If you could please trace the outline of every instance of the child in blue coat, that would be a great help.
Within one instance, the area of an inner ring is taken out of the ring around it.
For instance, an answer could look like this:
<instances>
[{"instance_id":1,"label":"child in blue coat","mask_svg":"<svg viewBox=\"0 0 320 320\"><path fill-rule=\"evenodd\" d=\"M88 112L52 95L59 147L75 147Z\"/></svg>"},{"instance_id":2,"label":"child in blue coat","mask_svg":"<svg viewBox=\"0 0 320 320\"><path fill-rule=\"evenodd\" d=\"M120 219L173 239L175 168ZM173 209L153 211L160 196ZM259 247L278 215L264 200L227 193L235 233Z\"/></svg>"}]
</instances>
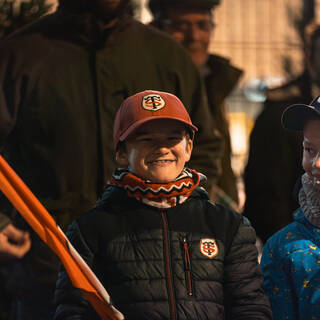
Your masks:
<instances>
[{"instance_id":1,"label":"child in blue coat","mask_svg":"<svg viewBox=\"0 0 320 320\"><path fill-rule=\"evenodd\" d=\"M320 319L320 95L309 105L298 104L287 107L282 116L282 123L283 127L290 130L303 131L303 156L302 165L305 172L301 179L302 185L298 195L300 207L293 213L294 221L271 237L264 247L261 264L265 280L264 287L270 300L275 320L294 319L313 320Z\"/></svg>"}]
</instances>

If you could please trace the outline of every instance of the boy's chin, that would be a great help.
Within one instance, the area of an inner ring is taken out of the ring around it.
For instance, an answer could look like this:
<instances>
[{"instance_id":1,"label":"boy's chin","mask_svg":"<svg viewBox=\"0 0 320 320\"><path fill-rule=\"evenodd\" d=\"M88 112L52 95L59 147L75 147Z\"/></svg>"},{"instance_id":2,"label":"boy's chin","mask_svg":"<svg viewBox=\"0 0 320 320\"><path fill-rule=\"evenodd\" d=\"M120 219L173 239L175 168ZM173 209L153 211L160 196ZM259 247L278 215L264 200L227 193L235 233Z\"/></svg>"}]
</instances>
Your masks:
<instances>
[{"instance_id":1,"label":"boy's chin","mask_svg":"<svg viewBox=\"0 0 320 320\"><path fill-rule=\"evenodd\" d=\"M149 180L154 183L166 184L171 182L175 180L176 179L168 179L170 178L166 179L165 178L163 179L157 179L159 178L153 179L154 178L150 179Z\"/></svg>"},{"instance_id":2,"label":"boy's chin","mask_svg":"<svg viewBox=\"0 0 320 320\"><path fill-rule=\"evenodd\" d=\"M165 184L169 183L175 180L176 178L176 176L174 175L165 175L161 176L157 175L155 176L151 176L148 178L146 178L150 181L154 183L158 183Z\"/></svg>"},{"instance_id":3,"label":"boy's chin","mask_svg":"<svg viewBox=\"0 0 320 320\"><path fill-rule=\"evenodd\" d=\"M183 167L180 171L180 168L175 168L175 170L172 170L172 168L152 168L151 170L147 170L142 172L137 172L137 175L143 178L144 180L149 181L153 183L157 183L166 184L175 181L176 179L180 174L183 169Z\"/></svg>"}]
</instances>

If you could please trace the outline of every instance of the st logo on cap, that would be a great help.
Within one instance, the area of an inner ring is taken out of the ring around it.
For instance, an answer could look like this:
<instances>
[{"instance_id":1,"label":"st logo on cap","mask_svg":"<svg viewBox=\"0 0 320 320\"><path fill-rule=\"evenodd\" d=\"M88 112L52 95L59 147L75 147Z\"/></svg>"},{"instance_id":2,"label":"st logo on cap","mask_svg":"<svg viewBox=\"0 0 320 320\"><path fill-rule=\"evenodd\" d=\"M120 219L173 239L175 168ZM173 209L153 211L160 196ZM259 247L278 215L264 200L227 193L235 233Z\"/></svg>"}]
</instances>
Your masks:
<instances>
[{"instance_id":1,"label":"st logo on cap","mask_svg":"<svg viewBox=\"0 0 320 320\"><path fill-rule=\"evenodd\" d=\"M160 95L157 95L152 94L144 96L143 95L142 103L142 107L147 110L151 110L154 111L159 110L165 106L165 102Z\"/></svg>"},{"instance_id":2,"label":"st logo on cap","mask_svg":"<svg viewBox=\"0 0 320 320\"><path fill-rule=\"evenodd\" d=\"M123 141L141 125L149 121L159 119L172 119L183 123L193 132L198 131L197 127L193 125L189 115L180 99L174 95L166 92L151 90L145 90L147 91L140 92L125 99L117 112L114 124L114 147L117 148L119 141Z\"/></svg>"}]
</instances>

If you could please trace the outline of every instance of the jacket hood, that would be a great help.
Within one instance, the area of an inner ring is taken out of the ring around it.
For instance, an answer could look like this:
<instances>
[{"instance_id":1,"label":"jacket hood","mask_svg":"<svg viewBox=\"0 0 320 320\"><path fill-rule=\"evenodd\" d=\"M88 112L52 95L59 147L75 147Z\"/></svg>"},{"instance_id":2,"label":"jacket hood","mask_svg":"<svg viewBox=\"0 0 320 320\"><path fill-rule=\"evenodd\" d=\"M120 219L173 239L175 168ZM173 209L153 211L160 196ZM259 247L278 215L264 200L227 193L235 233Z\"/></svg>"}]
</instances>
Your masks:
<instances>
[{"instance_id":1,"label":"jacket hood","mask_svg":"<svg viewBox=\"0 0 320 320\"><path fill-rule=\"evenodd\" d=\"M120 32L127 27L127 25L133 22L133 17L130 10L130 1L126 2L129 6L121 6L121 10L116 13L118 18L116 23L110 26L106 27L106 23L93 13L93 0L59 0L59 7L55 13L51 15L53 19L58 19L60 22L59 27L60 29L55 28L54 33L60 38L63 34L63 38L84 45L94 46L98 48L103 47L108 39L109 44L117 39L117 33Z\"/></svg>"}]
</instances>

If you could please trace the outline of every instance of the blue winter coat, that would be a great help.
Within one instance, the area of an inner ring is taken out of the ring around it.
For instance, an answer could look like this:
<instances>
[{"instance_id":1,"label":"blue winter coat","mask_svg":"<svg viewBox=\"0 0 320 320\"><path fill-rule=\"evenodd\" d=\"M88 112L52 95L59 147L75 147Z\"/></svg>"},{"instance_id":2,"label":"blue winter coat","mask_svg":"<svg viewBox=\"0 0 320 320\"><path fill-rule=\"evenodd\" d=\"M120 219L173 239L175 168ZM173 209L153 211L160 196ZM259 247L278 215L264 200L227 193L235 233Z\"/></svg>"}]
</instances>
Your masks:
<instances>
[{"instance_id":1,"label":"blue winter coat","mask_svg":"<svg viewBox=\"0 0 320 320\"><path fill-rule=\"evenodd\" d=\"M320 229L311 224L305 217L301 207L293 213L294 222L285 227L275 234L269 239L264 247L261 264L262 270L265 278L264 287L269 297L273 311L273 315L275 320L279 319L283 320L287 319L320 320Z\"/></svg>"}]
</instances>

